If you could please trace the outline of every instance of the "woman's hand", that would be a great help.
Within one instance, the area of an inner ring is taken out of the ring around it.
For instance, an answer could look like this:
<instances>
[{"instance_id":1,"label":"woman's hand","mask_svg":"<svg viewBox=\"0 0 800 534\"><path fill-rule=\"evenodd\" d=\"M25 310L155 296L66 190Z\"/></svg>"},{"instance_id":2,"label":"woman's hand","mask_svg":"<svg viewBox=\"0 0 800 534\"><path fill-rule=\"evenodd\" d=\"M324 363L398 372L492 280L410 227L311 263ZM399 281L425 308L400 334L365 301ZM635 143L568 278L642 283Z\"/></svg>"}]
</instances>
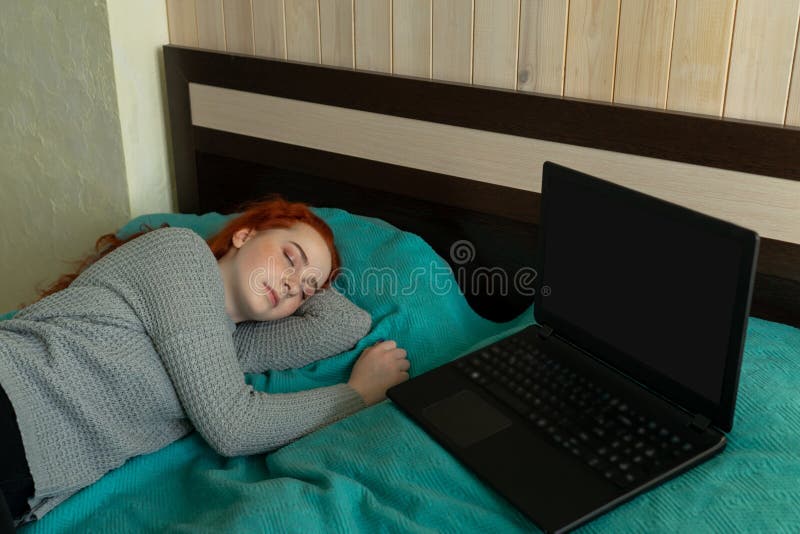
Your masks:
<instances>
[{"instance_id":1,"label":"woman's hand","mask_svg":"<svg viewBox=\"0 0 800 534\"><path fill-rule=\"evenodd\" d=\"M354 365L348 384L361 395L367 405L370 406L385 399L387 389L409 379L408 371L410 363L406 357L407 353L404 349L398 348L395 341L384 341L376 344L364 350Z\"/></svg>"}]
</instances>

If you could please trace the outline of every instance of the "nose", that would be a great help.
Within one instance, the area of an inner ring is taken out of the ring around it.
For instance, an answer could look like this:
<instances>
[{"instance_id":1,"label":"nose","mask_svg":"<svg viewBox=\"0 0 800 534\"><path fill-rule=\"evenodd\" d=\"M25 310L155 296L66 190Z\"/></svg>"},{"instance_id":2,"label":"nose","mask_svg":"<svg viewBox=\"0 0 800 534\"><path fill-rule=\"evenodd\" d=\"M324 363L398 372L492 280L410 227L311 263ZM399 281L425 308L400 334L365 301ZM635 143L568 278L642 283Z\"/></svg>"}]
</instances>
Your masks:
<instances>
[{"instance_id":1,"label":"nose","mask_svg":"<svg viewBox=\"0 0 800 534\"><path fill-rule=\"evenodd\" d=\"M292 296L296 295L299 290L300 281L299 280L299 273L290 271L285 274L283 278L283 284L284 294L287 295Z\"/></svg>"}]
</instances>

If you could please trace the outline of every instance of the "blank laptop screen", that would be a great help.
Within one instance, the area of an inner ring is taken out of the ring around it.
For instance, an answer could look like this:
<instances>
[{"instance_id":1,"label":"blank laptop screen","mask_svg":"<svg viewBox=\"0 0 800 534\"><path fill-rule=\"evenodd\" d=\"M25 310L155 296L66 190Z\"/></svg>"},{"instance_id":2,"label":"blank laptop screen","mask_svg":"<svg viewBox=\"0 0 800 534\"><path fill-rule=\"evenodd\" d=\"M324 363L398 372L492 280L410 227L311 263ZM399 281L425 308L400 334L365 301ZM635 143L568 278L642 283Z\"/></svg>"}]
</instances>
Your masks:
<instances>
[{"instance_id":1,"label":"blank laptop screen","mask_svg":"<svg viewBox=\"0 0 800 534\"><path fill-rule=\"evenodd\" d=\"M615 348L615 354L623 353L622 371L626 371L624 363L633 361L669 378L715 404L720 400L742 251L735 239L718 235L702 224L702 219L687 220L676 205L656 209L643 197L620 188L599 187L577 180L554 178L547 182L543 279L542 304L549 313L573 325L590 336Z\"/></svg>"}]
</instances>

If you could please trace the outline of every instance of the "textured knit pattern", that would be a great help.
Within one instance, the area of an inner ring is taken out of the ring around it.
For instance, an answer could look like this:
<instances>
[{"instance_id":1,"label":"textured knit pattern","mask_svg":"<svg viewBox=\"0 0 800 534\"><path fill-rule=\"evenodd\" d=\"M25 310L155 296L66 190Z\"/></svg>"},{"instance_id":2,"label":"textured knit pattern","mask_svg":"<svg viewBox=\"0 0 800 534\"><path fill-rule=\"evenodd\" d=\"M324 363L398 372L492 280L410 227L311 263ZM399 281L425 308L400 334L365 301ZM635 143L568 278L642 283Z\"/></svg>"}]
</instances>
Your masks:
<instances>
[{"instance_id":1,"label":"textured knit pattern","mask_svg":"<svg viewBox=\"0 0 800 534\"><path fill-rule=\"evenodd\" d=\"M227 458L217 455L196 432L156 452L135 458L69 499L41 520L21 528L21 534L92 532L132 533L185 531L194 533L251 532L349 533L353 532L452 533L475 532L512 533L537 532L534 526L498 495L494 493L388 401L312 433L270 454ZM725 451L708 462L606 514L578 531L589 533L635 533L800 532L800 394L800 329L751 317L748 326L734 428ZM350 351L300 368L246 376L255 389L276 393L334 384L346 378L359 352L381 338L394 339L408 351L413 376L531 323L531 309L510 323L498 324L479 318L456 291L441 295L422 279L414 292L392 291L373 276L366 285L359 282L367 268L393 267L403 288L416 270L445 264L423 240L376 220L321 208L318 212L333 228L345 266L359 276L338 281L341 291L373 316L373 330ZM132 231L141 223L188 225L208 236L226 221L219 214L198 215L149 215L131 222Z\"/></svg>"},{"instance_id":2,"label":"textured knit pattern","mask_svg":"<svg viewBox=\"0 0 800 534\"><path fill-rule=\"evenodd\" d=\"M239 330L226 314L223 284L217 262L204 240L192 230L181 228L156 229L118 248L85 270L69 287L20 311L12 320L0 322L0 381L15 409L36 490L31 505L38 518L68 496L95 481L130 458L162 448L195 429L219 453L227 457L270 451L364 407L363 399L345 383L292 394L268 394L254 390L244 381L243 364L250 370L298 365L343 351L369 331L370 316L331 290L309 300L299 314L267 329L253 323L242 323Z\"/></svg>"}]
</instances>

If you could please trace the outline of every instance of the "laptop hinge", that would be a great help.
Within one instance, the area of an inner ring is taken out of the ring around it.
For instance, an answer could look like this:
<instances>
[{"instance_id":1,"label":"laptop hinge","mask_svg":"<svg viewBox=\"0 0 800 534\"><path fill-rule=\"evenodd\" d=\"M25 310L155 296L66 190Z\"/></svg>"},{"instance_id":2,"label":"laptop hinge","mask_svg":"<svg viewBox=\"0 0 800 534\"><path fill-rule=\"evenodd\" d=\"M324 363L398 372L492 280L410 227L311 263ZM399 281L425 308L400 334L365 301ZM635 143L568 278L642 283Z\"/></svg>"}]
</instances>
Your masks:
<instances>
[{"instance_id":1,"label":"laptop hinge","mask_svg":"<svg viewBox=\"0 0 800 534\"><path fill-rule=\"evenodd\" d=\"M538 336L542 339L546 340L547 339L552 335L553 331L554 330L550 327L545 325L539 325Z\"/></svg>"},{"instance_id":2,"label":"laptop hinge","mask_svg":"<svg viewBox=\"0 0 800 534\"><path fill-rule=\"evenodd\" d=\"M701 432L705 432L708 428L711 421L705 416L701 414L696 414L690 423L689 427L697 431Z\"/></svg>"}]
</instances>

